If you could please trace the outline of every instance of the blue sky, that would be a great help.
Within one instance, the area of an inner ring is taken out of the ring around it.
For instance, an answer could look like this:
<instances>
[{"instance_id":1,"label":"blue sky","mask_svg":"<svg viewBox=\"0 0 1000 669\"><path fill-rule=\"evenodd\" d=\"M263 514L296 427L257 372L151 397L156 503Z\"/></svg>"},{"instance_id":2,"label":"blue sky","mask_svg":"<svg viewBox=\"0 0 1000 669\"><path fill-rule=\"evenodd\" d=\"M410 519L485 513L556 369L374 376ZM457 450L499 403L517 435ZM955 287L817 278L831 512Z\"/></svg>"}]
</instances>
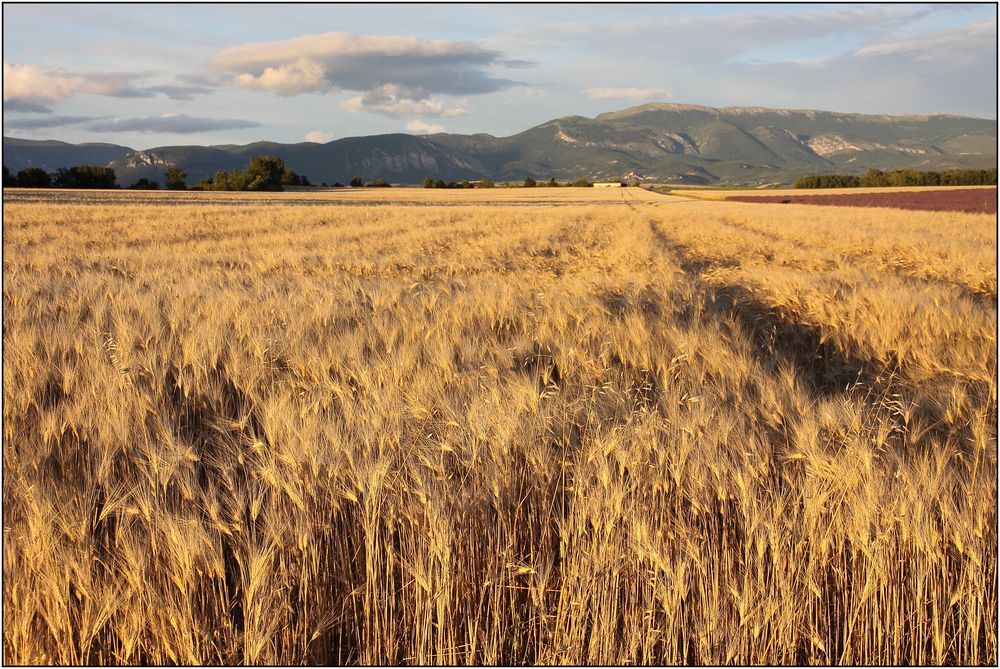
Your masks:
<instances>
[{"instance_id":1,"label":"blue sky","mask_svg":"<svg viewBox=\"0 0 1000 669\"><path fill-rule=\"evenodd\" d=\"M892 114L945 113L997 118L997 10L993 4L681 5L121 5L4 5L4 135L32 138L112 142L139 148L177 144L319 141L386 132L486 132L502 137L564 115L594 115L652 101L724 106L758 106Z\"/></svg>"}]
</instances>

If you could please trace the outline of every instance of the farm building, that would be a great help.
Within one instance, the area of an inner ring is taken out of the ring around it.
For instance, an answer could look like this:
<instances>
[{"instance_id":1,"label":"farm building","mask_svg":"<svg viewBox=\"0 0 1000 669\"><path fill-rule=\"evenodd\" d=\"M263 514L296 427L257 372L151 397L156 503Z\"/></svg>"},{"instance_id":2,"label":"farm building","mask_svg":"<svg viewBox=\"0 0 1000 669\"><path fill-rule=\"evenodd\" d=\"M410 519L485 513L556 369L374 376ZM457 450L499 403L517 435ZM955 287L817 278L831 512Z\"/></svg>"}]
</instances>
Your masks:
<instances>
[{"instance_id":1,"label":"farm building","mask_svg":"<svg viewBox=\"0 0 1000 669\"><path fill-rule=\"evenodd\" d=\"M594 182L592 187L603 187L618 188L622 187L621 182L615 181L608 181L604 182Z\"/></svg>"}]
</instances>

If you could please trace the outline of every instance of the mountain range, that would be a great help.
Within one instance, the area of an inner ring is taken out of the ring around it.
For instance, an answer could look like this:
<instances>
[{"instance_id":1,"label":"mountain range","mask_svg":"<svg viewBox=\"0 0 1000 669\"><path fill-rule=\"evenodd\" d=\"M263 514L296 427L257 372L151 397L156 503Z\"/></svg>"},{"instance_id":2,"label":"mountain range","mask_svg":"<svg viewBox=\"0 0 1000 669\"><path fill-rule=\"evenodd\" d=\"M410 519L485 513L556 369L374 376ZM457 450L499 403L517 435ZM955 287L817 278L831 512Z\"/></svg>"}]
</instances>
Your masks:
<instances>
[{"instance_id":1,"label":"mountain range","mask_svg":"<svg viewBox=\"0 0 1000 669\"><path fill-rule=\"evenodd\" d=\"M297 173L307 175L312 183L346 183L355 175L367 181L382 178L394 183L417 184L427 177L448 180L491 178L500 181L520 180L529 175L539 179L623 179L663 183L755 185L788 183L805 174L843 173L860 174L870 168L929 170L996 167L997 153L997 121L949 115L895 116L749 107L716 108L686 104L651 103L593 117L571 116L555 119L508 137L438 133L430 135L391 134L344 138L323 144L258 142L246 145L167 146L141 150L105 143L74 144L3 137L3 164L14 172L32 165L49 171L80 164L95 164L113 167L122 186L143 178L162 182L167 166L176 165L187 173L189 185L220 170L244 169L252 156L276 155Z\"/></svg>"}]
</instances>

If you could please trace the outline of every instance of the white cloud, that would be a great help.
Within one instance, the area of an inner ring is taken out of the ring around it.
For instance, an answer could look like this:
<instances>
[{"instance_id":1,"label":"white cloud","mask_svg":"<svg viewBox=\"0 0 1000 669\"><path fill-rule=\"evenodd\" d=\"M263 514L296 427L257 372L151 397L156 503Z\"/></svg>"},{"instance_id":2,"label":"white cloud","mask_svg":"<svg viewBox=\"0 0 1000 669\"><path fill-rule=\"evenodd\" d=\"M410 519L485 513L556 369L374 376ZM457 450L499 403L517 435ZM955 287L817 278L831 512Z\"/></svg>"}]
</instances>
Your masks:
<instances>
[{"instance_id":1,"label":"white cloud","mask_svg":"<svg viewBox=\"0 0 1000 669\"><path fill-rule=\"evenodd\" d=\"M277 42L245 44L222 50L211 59L213 69L234 74L238 85L293 94L308 92L326 92L339 89L365 91L390 83L411 88L420 88L434 93L473 94L492 92L515 83L489 75L485 70L492 66L524 66L523 62L506 59L502 53L470 41L432 40L408 36L365 36L342 32L307 35Z\"/></svg>"},{"instance_id":2,"label":"white cloud","mask_svg":"<svg viewBox=\"0 0 1000 669\"><path fill-rule=\"evenodd\" d=\"M810 108L848 112L899 114L958 113L996 119L996 24L994 20L951 29L930 32L868 45L855 51L831 58L812 60L794 60L766 63L732 63L700 78L716 90L725 90L733 103L752 100L774 107Z\"/></svg>"},{"instance_id":3,"label":"white cloud","mask_svg":"<svg viewBox=\"0 0 1000 669\"><path fill-rule=\"evenodd\" d=\"M193 100L194 96L207 94L212 92L212 89L202 86L183 84L171 84L165 85L150 86L146 90L156 93L160 93L173 100L186 101Z\"/></svg>"},{"instance_id":4,"label":"white cloud","mask_svg":"<svg viewBox=\"0 0 1000 669\"><path fill-rule=\"evenodd\" d=\"M56 68L45 68L29 64L12 64L3 62L3 102L16 102L33 104L54 103L79 93L88 93L121 97L132 97L151 96L153 93L145 93L133 87L132 80L142 78L143 74L99 73L78 73Z\"/></svg>"},{"instance_id":5,"label":"white cloud","mask_svg":"<svg viewBox=\"0 0 1000 669\"><path fill-rule=\"evenodd\" d=\"M619 56L641 43L644 57L673 61L686 66L691 63L723 63L746 52L778 45L853 33L884 34L888 31L926 17L936 11L944 11L943 6L870 5L858 7L813 8L788 11L751 11L718 15L651 20L634 20L602 24L575 22L525 28L525 32L564 46L568 40L585 43L591 52Z\"/></svg>"},{"instance_id":6,"label":"white cloud","mask_svg":"<svg viewBox=\"0 0 1000 669\"><path fill-rule=\"evenodd\" d=\"M520 30L551 40L553 49L586 49L588 57L563 76L564 81L577 81L576 90L605 83L621 85L614 72L633 54L638 68L656 67L669 74L669 85L676 94L672 99L715 106L748 105L894 114L945 112L996 118L996 19L961 22L962 9L955 5L884 5L819 7L745 11L709 16L619 22L534 25ZM938 14L948 14L949 23L958 20L957 28L933 27ZM634 52L637 44L644 45L640 53Z\"/></svg>"},{"instance_id":7,"label":"white cloud","mask_svg":"<svg viewBox=\"0 0 1000 669\"><path fill-rule=\"evenodd\" d=\"M321 143L321 144L330 142L336 137L335 133L316 130L306 133L304 137L305 141L310 142Z\"/></svg>"},{"instance_id":8,"label":"white cloud","mask_svg":"<svg viewBox=\"0 0 1000 669\"><path fill-rule=\"evenodd\" d=\"M419 120L410 121L406 126L406 130L411 133L420 135L427 134L431 134L444 132L444 128L439 125L427 123Z\"/></svg>"},{"instance_id":9,"label":"white cloud","mask_svg":"<svg viewBox=\"0 0 1000 669\"><path fill-rule=\"evenodd\" d=\"M519 83L492 75L490 68L526 67L530 63L508 59L499 51L471 41L431 40L409 36L365 36L342 32L307 35L277 42L245 44L222 50L211 59L211 66L216 72L228 72L236 85L247 89L271 91L284 96L345 90L364 93L343 103L344 109L378 113L395 117L411 115L450 117L465 113L464 109L431 97L440 94L457 96L490 93Z\"/></svg>"},{"instance_id":10,"label":"white cloud","mask_svg":"<svg viewBox=\"0 0 1000 669\"><path fill-rule=\"evenodd\" d=\"M272 90L283 96L289 96L312 92L330 92L338 89L327 78L325 68L319 63L303 57L294 62L266 68L258 75L247 73L240 74L234 79L237 85L246 89L267 90Z\"/></svg>"},{"instance_id":11,"label":"white cloud","mask_svg":"<svg viewBox=\"0 0 1000 669\"><path fill-rule=\"evenodd\" d=\"M41 116L35 115L30 117L16 118L5 118L3 124L5 128L10 128L16 130L33 130L77 125L96 120L94 117L84 116L48 115Z\"/></svg>"},{"instance_id":12,"label":"white cloud","mask_svg":"<svg viewBox=\"0 0 1000 669\"><path fill-rule=\"evenodd\" d=\"M174 84L150 86L138 86L135 82L150 79L152 72L75 72L60 68L47 68L31 64L3 62L3 101L15 110L45 112L45 105L55 103L78 94L89 94L123 98L149 98L159 94L178 100L190 100L195 95L209 93L210 89L199 86Z\"/></svg>"},{"instance_id":13,"label":"white cloud","mask_svg":"<svg viewBox=\"0 0 1000 669\"><path fill-rule=\"evenodd\" d=\"M162 115L140 118L119 118L96 120L85 127L92 132L124 132L157 133L190 134L204 132L259 127L260 123L244 119L233 119L194 117L183 114L162 114Z\"/></svg>"},{"instance_id":14,"label":"white cloud","mask_svg":"<svg viewBox=\"0 0 1000 669\"><path fill-rule=\"evenodd\" d=\"M363 95L343 102L342 107L350 111L368 111L396 117L417 115L450 118L468 113L463 107L449 107L439 100L431 98L426 90L409 88L393 84L385 84L367 92Z\"/></svg>"},{"instance_id":15,"label":"white cloud","mask_svg":"<svg viewBox=\"0 0 1000 669\"><path fill-rule=\"evenodd\" d=\"M986 21L977 22L958 28L932 33L919 35L906 40L889 41L870 45L857 50L852 55L863 58L880 57L906 57L919 61L938 62L942 59L962 59L984 49L996 50L997 30L997 20L994 18Z\"/></svg>"},{"instance_id":16,"label":"white cloud","mask_svg":"<svg viewBox=\"0 0 1000 669\"><path fill-rule=\"evenodd\" d=\"M77 92L84 86L84 80L80 77L57 71L47 71L31 65L10 64L3 62L3 99L5 103L12 101L56 102Z\"/></svg>"},{"instance_id":17,"label":"white cloud","mask_svg":"<svg viewBox=\"0 0 1000 669\"><path fill-rule=\"evenodd\" d=\"M633 99L638 100L661 99L670 99L674 97L670 91L664 88L588 88L582 92L592 99Z\"/></svg>"},{"instance_id":18,"label":"white cloud","mask_svg":"<svg viewBox=\"0 0 1000 669\"><path fill-rule=\"evenodd\" d=\"M165 113L157 116L129 118L49 115L5 119L3 127L19 130L33 130L58 127L81 126L90 132L124 132L190 134L202 132L259 127L260 123L244 119L195 117L184 114Z\"/></svg>"}]
</instances>

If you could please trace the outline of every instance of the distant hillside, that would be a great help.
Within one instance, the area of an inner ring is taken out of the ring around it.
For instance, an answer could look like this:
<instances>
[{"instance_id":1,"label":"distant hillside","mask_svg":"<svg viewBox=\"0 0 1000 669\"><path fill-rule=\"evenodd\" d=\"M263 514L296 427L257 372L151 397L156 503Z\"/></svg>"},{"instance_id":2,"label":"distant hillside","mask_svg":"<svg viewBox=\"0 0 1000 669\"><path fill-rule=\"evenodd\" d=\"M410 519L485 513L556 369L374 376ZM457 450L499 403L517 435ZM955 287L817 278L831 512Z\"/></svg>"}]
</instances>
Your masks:
<instances>
[{"instance_id":1,"label":"distant hillside","mask_svg":"<svg viewBox=\"0 0 1000 669\"><path fill-rule=\"evenodd\" d=\"M892 116L744 107L713 108L695 105L652 103L589 118L574 115L553 120L512 136L440 134L425 136L398 134L345 138L325 144L260 142L248 145L158 147L142 151L106 144L81 145L3 138L3 161L13 172L32 164L48 169L88 162L113 166L122 185L143 177L162 180L167 165L177 165L189 174L189 184L223 169L243 168L252 155L277 154L292 169L316 183L346 182L355 175L367 180L383 178L396 183L419 183L423 178L520 180L529 175L538 178L636 179L650 181L699 184L731 183L736 184L791 183L798 175L832 173L861 173L870 168L936 170L959 167L991 167L996 165L996 121L946 115Z\"/></svg>"},{"instance_id":2,"label":"distant hillside","mask_svg":"<svg viewBox=\"0 0 1000 669\"><path fill-rule=\"evenodd\" d=\"M366 180L385 178L396 183L418 183L430 175L448 180L481 178L485 173L481 166L425 138L403 134L364 137L345 138L325 144L308 143L288 144L261 142L243 146L231 145L210 147L184 146L161 147L125 153L106 163L115 169L120 184L129 184L142 177L162 181L167 165L177 165L187 173L189 185L213 175L219 170L245 169L251 157L262 155L276 155L297 173L307 175L313 183L348 183L354 175Z\"/></svg>"},{"instance_id":3,"label":"distant hillside","mask_svg":"<svg viewBox=\"0 0 1000 669\"><path fill-rule=\"evenodd\" d=\"M53 140L40 141L3 137L3 165L14 172L33 166L52 172L61 167L69 167L82 164L105 165L135 150L128 147L101 143L72 144Z\"/></svg>"},{"instance_id":4,"label":"distant hillside","mask_svg":"<svg viewBox=\"0 0 1000 669\"><path fill-rule=\"evenodd\" d=\"M495 178L514 178L525 175L567 177L585 175L595 178L638 178L695 183L750 183L789 182L804 174L835 172L860 173L871 167L890 169L908 167L931 170L953 167L984 167L996 164L996 134L994 121L951 116L901 117L755 108L714 108L691 105L654 103L594 117L571 116L553 120L509 138L497 139L488 136L432 135L432 141L468 152L485 165Z\"/></svg>"}]
</instances>

